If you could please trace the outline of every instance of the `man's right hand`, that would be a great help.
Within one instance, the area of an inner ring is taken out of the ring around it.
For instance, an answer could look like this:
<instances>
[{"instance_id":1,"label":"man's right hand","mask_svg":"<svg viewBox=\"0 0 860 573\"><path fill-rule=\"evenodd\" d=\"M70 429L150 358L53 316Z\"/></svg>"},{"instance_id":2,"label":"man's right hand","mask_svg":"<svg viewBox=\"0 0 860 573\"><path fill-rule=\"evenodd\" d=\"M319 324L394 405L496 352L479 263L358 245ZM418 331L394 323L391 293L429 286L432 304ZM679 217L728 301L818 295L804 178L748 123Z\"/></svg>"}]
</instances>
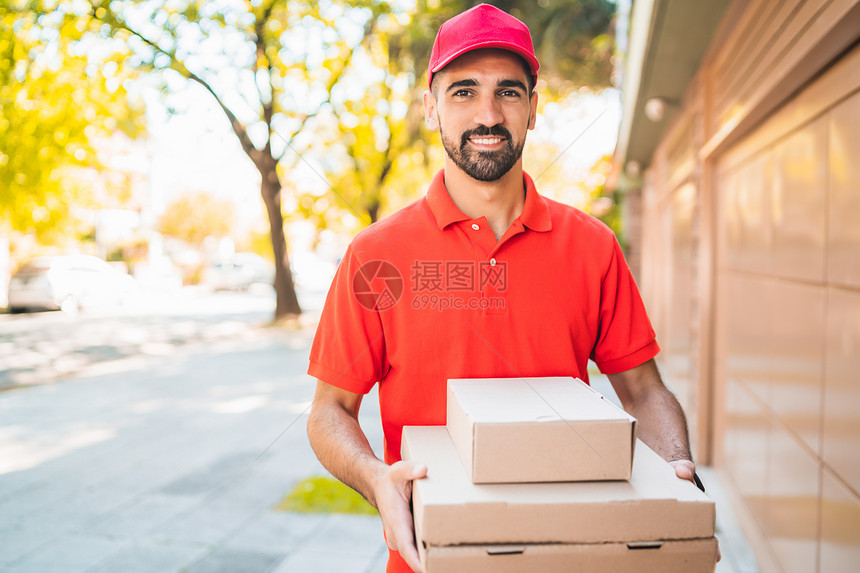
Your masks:
<instances>
[{"instance_id":1,"label":"man's right hand","mask_svg":"<svg viewBox=\"0 0 860 573\"><path fill-rule=\"evenodd\" d=\"M419 573L423 571L415 541L413 519L410 505L412 490L412 480L427 477L427 466L411 461L400 461L384 468L378 475L373 484L374 500L382 521L387 544L390 549L398 552L403 559L414 571Z\"/></svg>"},{"instance_id":2,"label":"man's right hand","mask_svg":"<svg viewBox=\"0 0 860 573\"><path fill-rule=\"evenodd\" d=\"M308 419L308 434L311 445L322 464L336 477L360 493L377 508L380 514L389 548L400 553L401 558L416 572L422 572L420 560L414 538L414 527L410 506L412 490L412 480L427 476L427 466L411 461L402 461L389 466L376 457L358 422L358 416L362 395L319 381Z\"/></svg>"}]
</instances>

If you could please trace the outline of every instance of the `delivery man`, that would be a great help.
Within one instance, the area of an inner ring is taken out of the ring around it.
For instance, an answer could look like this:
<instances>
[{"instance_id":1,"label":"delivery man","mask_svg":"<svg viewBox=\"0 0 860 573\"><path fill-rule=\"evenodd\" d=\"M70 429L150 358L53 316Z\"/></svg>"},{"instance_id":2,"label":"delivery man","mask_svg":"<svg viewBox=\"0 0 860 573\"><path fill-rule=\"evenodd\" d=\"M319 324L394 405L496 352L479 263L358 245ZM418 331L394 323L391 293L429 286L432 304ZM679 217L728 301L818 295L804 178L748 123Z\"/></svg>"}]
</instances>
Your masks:
<instances>
[{"instance_id":1,"label":"delivery man","mask_svg":"<svg viewBox=\"0 0 860 573\"><path fill-rule=\"evenodd\" d=\"M686 418L676 398L663 384L653 359L659 348L639 294L613 233L604 224L576 209L541 197L522 165L521 155L528 130L534 129L538 97L534 90L539 67L528 28L519 20L492 6L480 5L444 22L437 34L429 65L429 89L423 96L426 126L439 131L446 154L443 169L434 176L424 197L358 233L347 250L328 295L310 355L309 373L319 380L308 423L309 441L323 465L336 477L362 494L380 513L390 554L387 572L421 571L410 511L411 481L426 476L426 466L400 460L401 429L405 425L442 425L446 423L446 381L450 378L573 376L588 381L587 362L592 359L611 382L626 410L639 420L639 437L674 466L678 477L693 480L695 467L689 450ZM377 382L385 441L384 462L376 458L357 420L361 399Z\"/></svg>"}]
</instances>

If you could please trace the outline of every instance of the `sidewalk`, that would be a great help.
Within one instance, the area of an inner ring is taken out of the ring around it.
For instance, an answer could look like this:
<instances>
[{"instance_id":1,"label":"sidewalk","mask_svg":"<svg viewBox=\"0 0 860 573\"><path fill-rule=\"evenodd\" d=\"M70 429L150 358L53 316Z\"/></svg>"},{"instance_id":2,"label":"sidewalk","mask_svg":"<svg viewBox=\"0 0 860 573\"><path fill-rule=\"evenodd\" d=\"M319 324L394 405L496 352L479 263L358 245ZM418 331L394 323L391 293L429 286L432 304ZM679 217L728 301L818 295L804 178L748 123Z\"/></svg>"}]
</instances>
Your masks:
<instances>
[{"instance_id":1,"label":"sidewalk","mask_svg":"<svg viewBox=\"0 0 860 573\"><path fill-rule=\"evenodd\" d=\"M145 291L134 303L121 308L92 309L75 316L60 312L50 312L21 315L0 314L0 391L109 369L143 367L150 358L169 355L189 344L234 339L271 320L274 294L264 292L258 295L223 293L207 294L193 287L164 291Z\"/></svg>"},{"instance_id":2,"label":"sidewalk","mask_svg":"<svg viewBox=\"0 0 860 573\"><path fill-rule=\"evenodd\" d=\"M0 393L0 570L11 573L144 572L331 572L382 573L386 557L379 518L336 515L297 515L270 509L302 478L324 472L307 444L304 422L315 384L305 373L309 331L190 346L173 356L152 359L130 370ZM381 442L374 399L368 397L365 406L368 431L376 444Z\"/></svg>"},{"instance_id":3,"label":"sidewalk","mask_svg":"<svg viewBox=\"0 0 860 573\"><path fill-rule=\"evenodd\" d=\"M120 370L98 375L82 375L56 383L0 393L0 571L11 573L204 572L328 572L383 573L387 555L378 518L340 515L297 515L271 509L302 478L325 473L306 442L305 422L315 383L305 373L311 330L292 332L258 328L229 340L192 344L171 355L119 363ZM703 467L702 474L717 505L717 527L724 558L717 573L757 573L755 563L723 497L716 476ZM382 442L376 395L364 399L361 422L378 452ZM602 392L613 395L605 378L595 377L594 384Z\"/></svg>"}]
</instances>

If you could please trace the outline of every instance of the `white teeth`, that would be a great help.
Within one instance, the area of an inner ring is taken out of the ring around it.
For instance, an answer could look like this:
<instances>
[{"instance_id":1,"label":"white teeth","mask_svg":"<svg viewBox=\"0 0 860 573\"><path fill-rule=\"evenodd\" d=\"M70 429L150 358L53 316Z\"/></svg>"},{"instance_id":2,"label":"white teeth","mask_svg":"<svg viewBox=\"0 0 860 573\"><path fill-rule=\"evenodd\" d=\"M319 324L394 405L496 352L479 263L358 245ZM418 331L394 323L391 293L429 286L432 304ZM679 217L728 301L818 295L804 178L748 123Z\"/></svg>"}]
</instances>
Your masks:
<instances>
[{"instance_id":1,"label":"white teeth","mask_svg":"<svg viewBox=\"0 0 860 573\"><path fill-rule=\"evenodd\" d=\"M473 138L472 141L478 144L485 145L492 145L501 142L502 138Z\"/></svg>"}]
</instances>

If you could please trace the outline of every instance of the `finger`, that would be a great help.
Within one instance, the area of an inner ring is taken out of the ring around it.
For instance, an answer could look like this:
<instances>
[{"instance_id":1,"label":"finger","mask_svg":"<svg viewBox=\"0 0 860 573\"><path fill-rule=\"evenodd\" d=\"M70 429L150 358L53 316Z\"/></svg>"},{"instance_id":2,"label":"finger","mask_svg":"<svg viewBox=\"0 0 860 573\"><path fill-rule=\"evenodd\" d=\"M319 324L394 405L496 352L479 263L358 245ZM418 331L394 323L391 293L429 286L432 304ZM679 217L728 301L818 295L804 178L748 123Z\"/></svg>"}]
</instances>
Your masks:
<instances>
[{"instance_id":1,"label":"finger","mask_svg":"<svg viewBox=\"0 0 860 573\"><path fill-rule=\"evenodd\" d=\"M412 479L418 479L423 478L427 476L428 470L427 466L423 464L415 464L412 469Z\"/></svg>"},{"instance_id":2,"label":"finger","mask_svg":"<svg viewBox=\"0 0 860 573\"><path fill-rule=\"evenodd\" d=\"M419 572L423 571L420 561L420 557L415 542L412 514L409 505L409 500L411 496L412 480L424 477L427 473L427 466L411 461L401 461L390 466L386 481L389 485L384 488L388 493L377 498L379 503L378 507L386 535L386 540L389 548L399 553L402 558L412 570Z\"/></svg>"},{"instance_id":3,"label":"finger","mask_svg":"<svg viewBox=\"0 0 860 573\"><path fill-rule=\"evenodd\" d=\"M416 462L408 461L400 461L391 466L392 474L392 478L398 481L409 481L422 478L427 475L427 466Z\"/></svg>"},{"instance_id":4,"label":"finger","mask_svg":"<svg viewBox=\"0 0 860 573\"><path fill-rule=\"evenodd\" d=\"M691 460L677 460L670 463L675 470L677 477L690 481L694 481L695 465Z\"/></svg>"},{"instance_id":5,"label":"finger","mask_svg":"<svg viewBox=\"0 0 860 573\"><path fill-rule=\"evenodd\" d=\"M422 571L420 557L415 544L414 535L414 531L410 520L406 526L402 523L397 526L394 537L396 546L393 549L399 552L404 561L415 571Z\"/></svg>"},{"instance_id":6,"label":"finger","mask_svg":"<svg viewBox=\"0 0 860 573\"><path fill-rule=\"evenodd\" d=\"M684 465L680 464L675 466L676 475L681 478L688 480L692 480L693 472L691 472L689 468Z\"/></svg>"},{"instance_id":7,"label":"finger","mask_svg":"<svg viewBox=\"0 0 860 573\"><path fill-rule=\"evenodd\" d=\"M410 544L401 551L400 554L403 559L412 570L417 573L422 573L423 569L417 549L414 545Z\"/></svg>"}]
</instances>

